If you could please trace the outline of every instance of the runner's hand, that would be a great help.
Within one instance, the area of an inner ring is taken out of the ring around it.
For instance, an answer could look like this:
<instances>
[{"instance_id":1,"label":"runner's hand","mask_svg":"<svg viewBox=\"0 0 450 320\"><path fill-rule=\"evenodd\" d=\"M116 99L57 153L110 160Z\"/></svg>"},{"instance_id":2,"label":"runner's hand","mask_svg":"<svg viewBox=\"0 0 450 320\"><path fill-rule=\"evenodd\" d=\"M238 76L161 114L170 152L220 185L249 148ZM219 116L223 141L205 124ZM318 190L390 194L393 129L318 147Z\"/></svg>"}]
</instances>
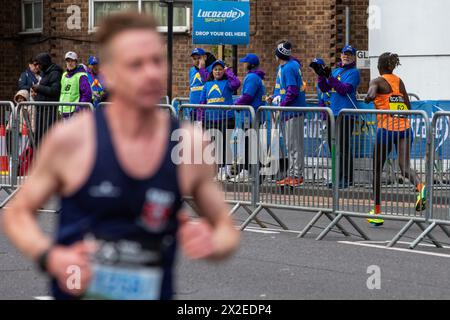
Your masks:
<instances>
[{"instance_id":1,"label":"runner's hand","mask_svg":"<svg viewBox=\"0 0 450 320\"><path fill-rule=\"evenodd\" d=\"M180 223L180 227L178 235L182 250L187 257L191 259L201 259L210 257L214 255L216 247L214 243L213 230L210 224L206 220L202 218L194 220L189 218L189 216L185 213L179 213L178 218Z\"/></svg>"},{"instance_id":2,"label":"runner's hand","mask_svg":"<svg viewBox=\"0 0 450 320\"><path fill-rule=\"evenodd\" d=\"M90 257L95 252L96 248L95 244L81 241L67 247L63 246L56 246L52 248L48 255L47 262L47 267L48 273L56 279L60 288L67 293L76 296L81 295L88 287L91 277L91 270Z\"/></svg>"}]
</instances>

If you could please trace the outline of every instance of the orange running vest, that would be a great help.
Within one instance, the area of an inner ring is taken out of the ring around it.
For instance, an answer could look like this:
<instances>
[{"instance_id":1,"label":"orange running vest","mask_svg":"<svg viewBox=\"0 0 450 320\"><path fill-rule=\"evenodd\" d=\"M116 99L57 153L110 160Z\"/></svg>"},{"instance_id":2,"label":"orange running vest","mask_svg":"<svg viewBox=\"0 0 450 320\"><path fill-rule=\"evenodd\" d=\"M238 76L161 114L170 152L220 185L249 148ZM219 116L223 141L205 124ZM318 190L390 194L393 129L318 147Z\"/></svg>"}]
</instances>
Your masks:
<instances>
[{"instance_id":1,"label":"orange running vest","mask_svg":"<svg viewBox=\"0 0 450 320\"><path fill-rule=\"evenodd\" d=\"M400 78L393 74L385 74L381 76L387 81L391 88L392 92L388 94L378 94L374 101L375 108L379 110L391 110L395 111L408 110L408 108L404 100L404 96L400 91ZM404 131L410 128L410 121L405 117L397 116L385 115L377 115L377 120L378 128L382 128L391 131Z\"/></svg>"}]
</instances>

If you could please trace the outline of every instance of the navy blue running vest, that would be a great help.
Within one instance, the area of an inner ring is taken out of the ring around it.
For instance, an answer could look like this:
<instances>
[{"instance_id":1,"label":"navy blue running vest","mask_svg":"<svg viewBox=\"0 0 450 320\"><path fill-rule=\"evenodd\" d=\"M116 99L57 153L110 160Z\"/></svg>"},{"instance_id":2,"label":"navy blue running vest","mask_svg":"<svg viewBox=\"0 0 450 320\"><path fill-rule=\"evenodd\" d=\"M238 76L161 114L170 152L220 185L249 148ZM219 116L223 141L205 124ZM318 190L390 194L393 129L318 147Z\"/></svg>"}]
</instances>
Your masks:
<instances>
[{"instance_id":1,"label":"navy blue running vest","mask_svg":"<svg viewBox=\"0 0 450 320\"><path fill-rule=\"evenodd\" d=\"M163 270L161 293L160 299L171 299L173 295L173 268L176 250L176 235L178 224L176 215L182 205L177 176L177 168L171 159L171 151L177 142L170 140L160 167L152 177L144 179L134 179L126 174L119 163L114 149L103 109L95 110L96 141L96 156L94 166L87 181L79 190L69 197L62 198L62 207L55 244L70 245L89 236L113 245L122 241L138 245L145 252L156 252L159 258L151 261L141 261L140 264L152 266L156 265ZM72 299L73 297L64 293L53 278L52 283L52 293L56 299ZM172 132L179 127L175 120L171 119L170 137Z\"/></svg>"}]
</instances>

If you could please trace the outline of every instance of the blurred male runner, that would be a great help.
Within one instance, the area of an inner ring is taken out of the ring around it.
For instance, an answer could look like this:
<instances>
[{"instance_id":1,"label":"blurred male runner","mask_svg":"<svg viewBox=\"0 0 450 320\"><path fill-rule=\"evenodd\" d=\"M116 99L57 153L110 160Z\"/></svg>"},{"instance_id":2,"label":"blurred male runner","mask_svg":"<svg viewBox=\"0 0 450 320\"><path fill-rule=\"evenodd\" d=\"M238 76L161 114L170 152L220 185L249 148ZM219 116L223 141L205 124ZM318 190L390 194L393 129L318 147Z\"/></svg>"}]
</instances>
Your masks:
<instances>
[{"instance_id":1,"label":"blurred male runner","mask_svg":"<svg viewBox=\"0 0 450 320\"><path fill-rule=\"evenodd\" d=\"M238 247L239 235L233 224L219 190L213 182L214 168L208 165L174 164L170 156L175 143L170 141L171 133L179 127L167 113L160 110L157 105L165 89L167 67L164 44L157 30L157 23L150 17L133 13L126 13L107 17L97 32L103 64L101 68L111 95L111 105L94 113L84 112L62 125L56 126L46 138L41 148L33 173L18 193L4 217L5 230L10 239L24 254L38 263L52 277L52 293L56 299L87 298L133 299L169 299L173 297L173 269L177 239L188 258L224 258ZM55 192L62 197L62 208L55 239L50 239L39 227L36 220L36 212ZM182 195L193 195L202 217L197 223L190 223L186 214L180 211ZM194 127L185 127L186 141L193 143ZM80 285L73 281L74 267L79 269Z\"/></svg>"}]
</instances>

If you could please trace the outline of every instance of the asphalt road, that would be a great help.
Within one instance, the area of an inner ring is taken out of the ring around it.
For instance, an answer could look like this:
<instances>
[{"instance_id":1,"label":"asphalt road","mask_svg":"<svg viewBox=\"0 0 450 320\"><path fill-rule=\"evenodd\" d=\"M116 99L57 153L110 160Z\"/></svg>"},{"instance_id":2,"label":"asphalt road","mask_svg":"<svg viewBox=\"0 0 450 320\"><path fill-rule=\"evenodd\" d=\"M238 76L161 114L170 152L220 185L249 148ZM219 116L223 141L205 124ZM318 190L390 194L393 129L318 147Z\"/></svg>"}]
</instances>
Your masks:
<instances>
[{"instance_id":1,"label":"asphalt road","mask_svg":"<svg viewBox=\"0 0 450 320\"><path fill-rule=\"evenodd\" d=\"M270 230L264 229L253 223L242 234L242 242L239 251L227 261L218 263L198 261L188 261L180 253L177 266L176 291L176 299L201 300L215 300L236 299L240 300L291 299L450 299L450 248L437 249L426 243L422 244L414 251L407 249L407 243L421 231L415 226L395 249L384 248L385 240L390 239L403 225L397 222L386 222L385 226L378 228L369 227L363 219L357 222L367 232L373 242L362 242L356 237L345 237L341 234L334 232L321 241L313 240L321 230L315 228L304 238L298 240L296 231L283 232L272 226L273 220L264 212L260 217L269 226ZM49 296L46 280L32 265L9 244L4 235L0 233L0 299L45 299ZM281 219L293 230L300 230L314 215L300 212L276 210ZM44 213L39 216L39 221L44 230L51 234L58 214ZM237 223L241 223L248 214L239 211L235 218ZM436 231L435 236L449 243L443 234ZM323 217L319 225L325 226L327 220ZM379 272L379 282L372 279ZM367 288L368 281L372 288Z\"/></svg>"}]
</instances>

